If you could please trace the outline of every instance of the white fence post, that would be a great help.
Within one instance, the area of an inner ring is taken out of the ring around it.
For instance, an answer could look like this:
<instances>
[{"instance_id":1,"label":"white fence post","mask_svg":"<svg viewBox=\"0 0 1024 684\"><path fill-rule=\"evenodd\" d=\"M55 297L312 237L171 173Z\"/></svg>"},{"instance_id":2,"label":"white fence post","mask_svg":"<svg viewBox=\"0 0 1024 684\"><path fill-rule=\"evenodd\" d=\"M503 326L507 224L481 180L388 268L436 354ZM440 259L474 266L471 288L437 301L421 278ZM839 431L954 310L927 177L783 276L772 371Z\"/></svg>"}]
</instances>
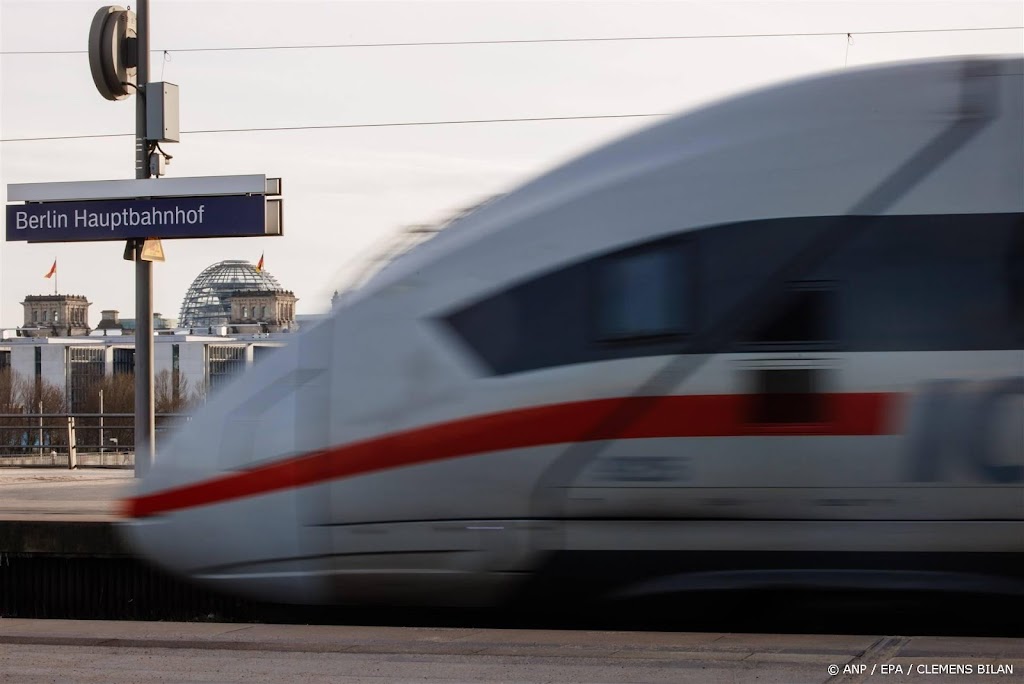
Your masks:
<instances>
[{"instance_id":1,"label":"white fence post","mask_svg":"<svg viewBox=\"0 0 1024 684\"><path fill-rule=\"evenodd\" d=\"M75 422L74 417L69 415L67 422L68 448L68 465L69 469L73 469L77 467L77 457L75 439Z\"/></svg>"}]
</instances>

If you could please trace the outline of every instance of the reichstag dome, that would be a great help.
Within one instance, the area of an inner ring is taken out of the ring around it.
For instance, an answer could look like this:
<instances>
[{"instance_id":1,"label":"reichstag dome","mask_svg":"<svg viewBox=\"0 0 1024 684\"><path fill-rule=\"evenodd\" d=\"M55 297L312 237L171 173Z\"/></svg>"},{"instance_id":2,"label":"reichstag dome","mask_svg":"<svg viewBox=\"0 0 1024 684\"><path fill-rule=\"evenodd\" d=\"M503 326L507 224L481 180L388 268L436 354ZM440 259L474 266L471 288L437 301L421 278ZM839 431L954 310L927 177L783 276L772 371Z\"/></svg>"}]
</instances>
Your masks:
<instances>
[{"instance_id":1,"label":"reichstag dome","mask_svg":"<svg viewBox=\"0 0 1024 684\"><path fill-rule=\"evenodd\" d=\"M187 291L180 310L178 326L182 328L203 328L228 325L231 314L230 297L237 292L272 291L279 291L283 289L274 277L265 270L259 271L251 263L241 260L225 260L207 267L194 280Z\"/></svg>"}]
</instances>

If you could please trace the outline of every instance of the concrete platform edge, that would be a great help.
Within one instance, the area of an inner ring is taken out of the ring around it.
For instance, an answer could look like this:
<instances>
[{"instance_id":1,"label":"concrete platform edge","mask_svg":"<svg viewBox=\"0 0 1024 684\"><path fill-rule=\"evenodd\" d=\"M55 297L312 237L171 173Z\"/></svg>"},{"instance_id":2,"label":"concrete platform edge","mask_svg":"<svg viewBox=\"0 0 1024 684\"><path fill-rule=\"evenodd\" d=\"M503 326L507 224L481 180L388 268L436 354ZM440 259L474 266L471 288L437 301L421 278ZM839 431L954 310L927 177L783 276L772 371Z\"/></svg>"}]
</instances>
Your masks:
<instances>
[{"instance_id":1,"label":"concrete platform edge","mask_svg":"<svg viewBox=\"0 0 1024 684\"><path fill-rule=\"evenodd\" d=\"M85 521L0 520L0 554L26 554L77 557L129 557L133 555L124 543L113 522Z\"/></svg>"}]
</instances>

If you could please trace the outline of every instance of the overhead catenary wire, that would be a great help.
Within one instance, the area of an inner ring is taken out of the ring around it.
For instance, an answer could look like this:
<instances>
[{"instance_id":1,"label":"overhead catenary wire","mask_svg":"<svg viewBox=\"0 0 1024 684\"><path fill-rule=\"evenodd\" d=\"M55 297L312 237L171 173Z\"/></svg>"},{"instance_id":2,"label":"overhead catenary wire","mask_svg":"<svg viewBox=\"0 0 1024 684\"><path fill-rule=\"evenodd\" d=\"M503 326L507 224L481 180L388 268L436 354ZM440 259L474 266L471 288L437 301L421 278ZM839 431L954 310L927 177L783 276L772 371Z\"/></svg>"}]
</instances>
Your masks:
<instances>
[{"instance_id":1,"label":"overhead catenary wire","mask_svg":"<svg viewBox=\"0 0 1024 684\"><path fill-rule=\"evenodd\" d=\"M847 39L847 52L854 35L883 35L1018 30L1024 30L1024 26L935 28L927 29L902 29L844 32L840 31L808 32L648 36L598 37L457 41L434 41L379 43L350 43L315 45L240 46L231 47L169 48L154 49L149 52L162 53L166 61L172 52L213 52L279 50L304 50L350 48L446 46L636 41L654 41L720 39L842 36ZM340 129L484 124L655 117L668 115L664 113L639 113L635 114L616 114L480 119L400 122L376 122L368 123L229 128L182 131L182 134L197 134L294 131ZM101 133L63 136L41 136L0 139L0 143L11 143L127 137L132 133ZM85 54L87 50L42 50L38 51L0 51L0 55Z\"/></svg>"},{"instance_id":2,"label":"overhead catenary wire","mask_svg":"<svg viewBox=\"0 0 1024 684\"><path fill-rule=\"evenodd\" d=\"M713 34L700 34L649 36L625 36L483 40L386 42L370 43L346 43L286 45L160 48L151 50L152 53L221 52L344 49L475 46L494 45L511 45L645 41L662 41L816 37L915 34L993 31L1024 30L1024 26L986 26L982 27L961 27L849 31ZM0 51L2 56L31 55L86 54L88 50L16 50Z\"/></svg>"},{"instance_id":3,"label":"overhead catenary wire","mask_svg":"<svg viewBox=\"0 0 1024 684\"><path fill-rule=\"evenodd\" d=\"M430 121L384 122L263 127L201 129L181 131L181 135L213 134L218 133L280 132L293 131L368 128L409 127L539 122L614 119L619 119L668 116L668 113L625 113L619 114L554 116L509 118L444 120ZM122 137L132 137L135 133L103 133L95 134L56 136L46 136L0 139L0 143L32 142Z\"/></svg>"}]
</instances>

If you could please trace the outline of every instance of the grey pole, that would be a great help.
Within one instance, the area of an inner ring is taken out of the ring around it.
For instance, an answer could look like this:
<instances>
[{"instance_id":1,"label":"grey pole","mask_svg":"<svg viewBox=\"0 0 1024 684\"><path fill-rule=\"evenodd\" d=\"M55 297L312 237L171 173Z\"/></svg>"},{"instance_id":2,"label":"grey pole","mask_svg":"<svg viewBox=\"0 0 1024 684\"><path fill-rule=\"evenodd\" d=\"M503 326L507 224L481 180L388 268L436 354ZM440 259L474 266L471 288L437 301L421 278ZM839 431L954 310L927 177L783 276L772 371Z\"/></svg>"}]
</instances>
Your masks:
<instances>
[{"instance_id":1,"label":"grey pole","mask_svg":"<svg viewBox=\"0 0 1024 684\"><path fill-rule=\"evenodd\" d=\"M155 428L153 380L153 360L154 348L153 335L152 262L141 260L143 240L135 240L136 309L135 352L135 477L141 477L147 473L154 459ZM136 179L150 178L146 127L145 87L149 79L149 0L139 0L137 7L137 82L139 90L136 94Z\"/></svg>"}]
</instances>

